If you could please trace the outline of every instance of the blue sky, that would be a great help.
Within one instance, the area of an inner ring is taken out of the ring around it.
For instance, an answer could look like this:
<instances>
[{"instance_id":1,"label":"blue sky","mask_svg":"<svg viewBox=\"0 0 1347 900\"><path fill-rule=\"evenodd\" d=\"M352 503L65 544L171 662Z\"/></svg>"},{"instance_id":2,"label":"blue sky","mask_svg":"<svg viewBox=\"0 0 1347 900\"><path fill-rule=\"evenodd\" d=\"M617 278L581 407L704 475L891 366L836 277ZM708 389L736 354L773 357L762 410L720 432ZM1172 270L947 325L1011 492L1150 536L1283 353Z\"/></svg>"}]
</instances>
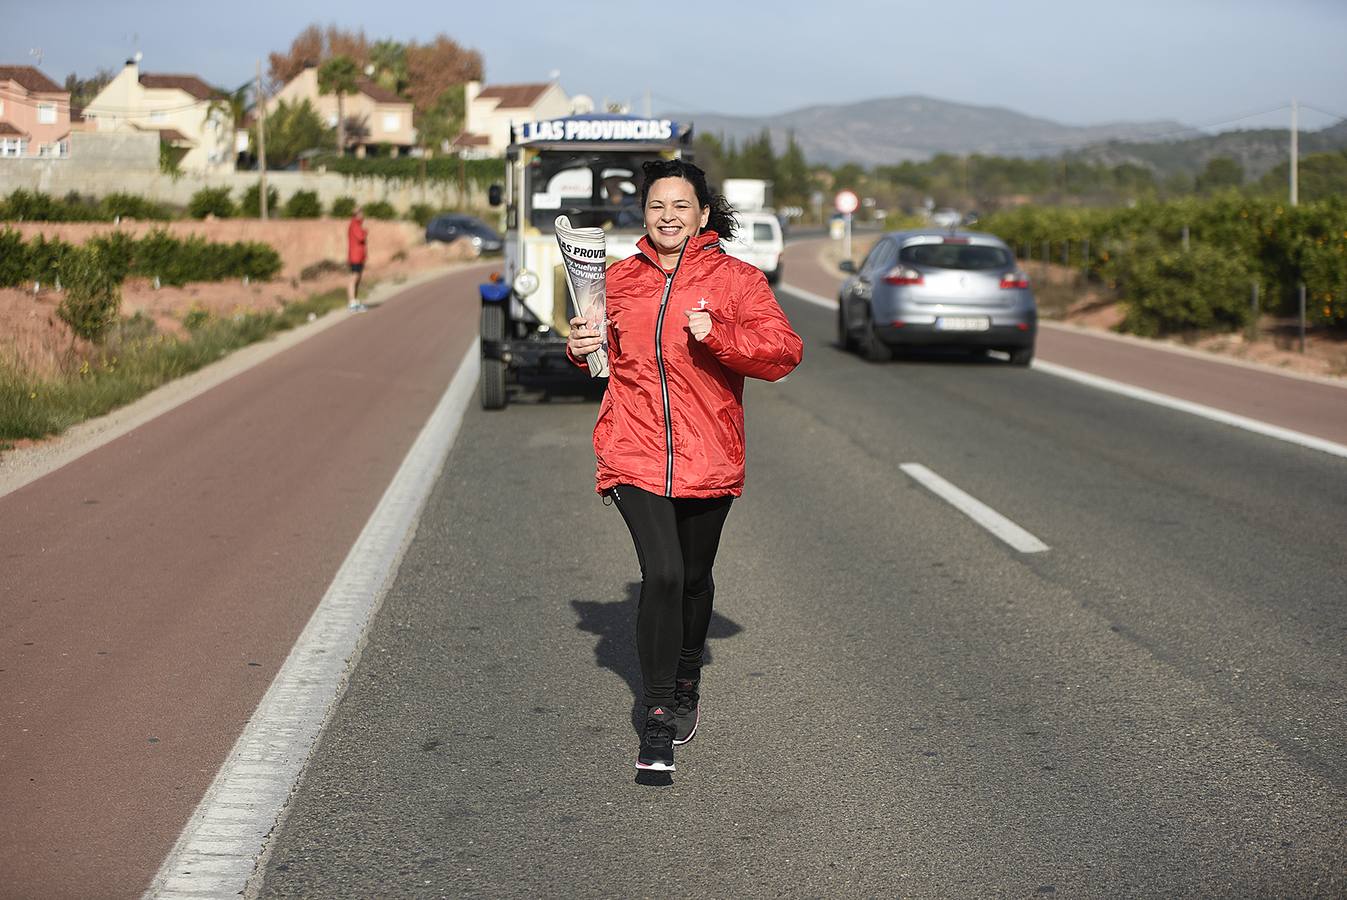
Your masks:
<instances>
[{"instance_id":1,"label":"blue sky","mask_svg":"<svg viewBox=\"0 0 1347 900\"><path fill-rule=\"evenodd\" d=\"M638 113L649 90L656 112L669 109L767 115L807 105L916 93L972 104L998 106L1074 125L1121 120L1174 119L1194 126L1214 125L1285 104L1294 96L1310 106L1301 119L1306 127L1320 127L1347 113L1347 0L1130 0L1122 3L869 0L689 3L599 0L486 2L408 0L392 3L346 0L317 3L240 0L212 3L130 0L122 3L6 0L0 41L0 64L32 63L31 48L42 48L42 69L59 82L72 70L86 75L101 67L116 68L138 48L147 72L192 72L215 84L233 87L250 78L258 59L286 46L310 22L364 29L371 38L426 39L441 31L484 54L488 83L544 81L556 70L566 91L632 103ZM1285 126L1288 114L1284 111L1235 121L1226 127Z\"/></svg>"}]
</instances>

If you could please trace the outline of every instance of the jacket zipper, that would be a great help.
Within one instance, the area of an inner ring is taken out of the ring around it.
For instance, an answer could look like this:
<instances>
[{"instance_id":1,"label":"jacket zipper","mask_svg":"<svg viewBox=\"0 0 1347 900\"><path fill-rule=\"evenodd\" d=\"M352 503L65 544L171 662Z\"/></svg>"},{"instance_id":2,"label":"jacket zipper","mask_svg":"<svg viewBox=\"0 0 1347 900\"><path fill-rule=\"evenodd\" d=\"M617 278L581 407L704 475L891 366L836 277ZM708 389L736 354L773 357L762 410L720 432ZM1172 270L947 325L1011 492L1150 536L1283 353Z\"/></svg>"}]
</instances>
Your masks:
<instances>
[{"instance_id":1,"label":"jacket zipper","mask_svg":"<svg viewBox=\"0 0 1347 900\"><path fill-rule=\"evenodd\" d=\"M666 443L666 471L664 496L672 497L673 475L673 462L674 458L672 438L671 413L667 379L662 348L662 329L673 280L681 266L681 262L687 248L687 240L682 247L673 272L665 273L665 284L660 303L655 336L657 366L659 373L664 419Z\"/></svg>"}]
</instances>

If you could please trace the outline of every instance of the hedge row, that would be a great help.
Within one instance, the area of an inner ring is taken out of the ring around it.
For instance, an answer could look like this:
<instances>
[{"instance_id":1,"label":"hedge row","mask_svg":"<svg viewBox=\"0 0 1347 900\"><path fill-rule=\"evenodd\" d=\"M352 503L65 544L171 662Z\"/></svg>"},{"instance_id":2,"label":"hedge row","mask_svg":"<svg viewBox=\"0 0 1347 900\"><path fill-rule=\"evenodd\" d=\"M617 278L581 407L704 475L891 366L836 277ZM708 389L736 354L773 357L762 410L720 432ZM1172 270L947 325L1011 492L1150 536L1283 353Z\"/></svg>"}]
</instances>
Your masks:
<instances>
[{"instance_id":1,"label":"hedge row","mask_svg":"<svg viewBox=\"0 0 1347 900\"><path fill-rule=\"evenodd\" d=\"M317 158L314 163L330 171L355 177L388 178L415 181L423 179L452 182L464 181L483 190L493 184L503 184L505 176L505 159L481 159L467 160L454 157L438 157L424 160L412 157L369 157L363 158L331 155Z\"/></svg>"},{"instance_id":2,"label":"hedge row","mask_svg":"<svg viewBox=\"0 0 1347 900\"><path fill-rule=\"evenodd\" d=\"M1251 287L1258 284L1263 311L1293 315L1297 308L1297 284L1306 284L1308 320L1316 325L1347 326L1347 201L1337 198L1291 207L1273 200L1260 200L1232 194L1209 199L1187 199L1166 203L1144 203L1131 208L1101 209L1026 207L995 213L983 219L980 227L1037 256L1042 245L1059 248L1070 241L1072 262L1119 290L1130 306L1126 328L1142 333L1157 334L1193 328L1238 328L1248 318ZM1088 241L1088 258L1080 258Z\"/></svg>"},{"instance_id":3,"label":"hedge row","mask_svg":"<svg viewBox=\"0 0 1347 900\"><path fill-rule=\"evenodd\" d=\"M14 287L59 281L68 288L79 276L75 273L89 261L87 250L95 253L99 269L120 284L129 274L158 279L164 284L179 285L197 281L216 281L233 278L267 280L279 273L282 265L280 256L271 246L260 242L213 243L195 235L178 239L164 230L156 230L138 239L120 232L92 238L82 246L40 236L27 243L17 231L0 229L0 287Z\"/></svg>"},{"instance_id":4,"label":"hedge row","mask_svg":"<svg viewBox=\"0 0 1347 900\"><path fill-rule=\"evenodd\" d=\"M0 221L38 221L61 222L110 221L120 218L143 220L168 220L176 217L172 208L130 194L112 194L99 200L72 193L61 199L37 192L17 190L7 198L0 198ZM194 193L185 211L190 218L203 219L209 216L222 219L239 216L256 217L260 215L260 189L256 183L243 191L237 201L228 187L203 188ZM324 207L316 191L297 191L281 203L275 187L268 187L269 215L292 219L314 219L324 215ZM365 216L374 219L411 219L423 226L440 210L426 204L415 204L403 214L385 200L364 204ZM349 217L357 204L352 196L335 198L328 212L336 218Z\"/></svg>"},{"instance_id":5,"label":"hedge row","mask_svg":"<svg viewBox=\"0 0 1347 900\"><path fill-rule=\"evenodd\" d=\"M171 208L135 195L116 193L97 199L72 192L61 198L55 198L43 193L18 189L0 200L0 221L41 221L64 222L111 221L121 217L142 220L167 220L173 217Z\"/></svg>"}]
</instances>

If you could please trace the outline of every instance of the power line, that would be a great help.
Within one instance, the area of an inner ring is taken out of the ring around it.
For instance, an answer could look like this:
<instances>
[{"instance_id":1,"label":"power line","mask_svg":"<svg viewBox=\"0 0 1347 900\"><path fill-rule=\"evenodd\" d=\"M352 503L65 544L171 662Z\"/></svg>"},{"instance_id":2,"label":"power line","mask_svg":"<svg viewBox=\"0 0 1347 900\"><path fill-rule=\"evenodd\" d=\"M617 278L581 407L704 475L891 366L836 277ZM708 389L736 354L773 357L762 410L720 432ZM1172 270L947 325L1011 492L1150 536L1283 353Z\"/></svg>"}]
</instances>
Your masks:
<instances>
[{"instance_id":1,"label":"power line","mask_svg":"<svg viewBox=\"0 0 1347 900\"><path fill-rule=\"evenodd\" d=\"M1303 109L1310 109L1322 114L1338 120L1340 122L1347 119L1347 115L1333 112L1302 102L1298 105Z\"/></svg>"}]
</instances>

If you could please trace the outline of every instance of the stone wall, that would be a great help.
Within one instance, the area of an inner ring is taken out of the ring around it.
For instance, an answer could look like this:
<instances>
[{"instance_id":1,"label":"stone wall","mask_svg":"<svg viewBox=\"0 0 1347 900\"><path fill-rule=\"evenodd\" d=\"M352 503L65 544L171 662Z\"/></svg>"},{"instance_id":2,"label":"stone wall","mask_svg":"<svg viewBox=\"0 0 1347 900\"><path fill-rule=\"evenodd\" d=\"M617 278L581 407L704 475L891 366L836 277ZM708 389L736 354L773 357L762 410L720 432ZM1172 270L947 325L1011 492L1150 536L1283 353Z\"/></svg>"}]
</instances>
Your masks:
<instances>
[{"instance_id":1,"label":"stone wall","mask_svg":"<svg viewBox=\"0 0 1347 900\"><path fill-rule=\"evenodd\" d=\"M236 200L259 180L258 172L234 172L168 175L158 170L158 137L150 134L74 132L71 136L71 156L63 159L0 159L0 195L6 195L17 189L34 190L60 197L72 192L98 197L111 193L131 193L159 202L185 207L194 193L205 187L228 187ZM414 204L423 203L439 208L474 212L493 223L499 214L488 205L486 191L469 184L462 194L454 182L353 177L329 172L268 171L267 185L277 191L282 205L295 191L315 191L326 209L337 197L350 196L360 203L386 201L403 214Z\"/></svg>"}]
</instances>

